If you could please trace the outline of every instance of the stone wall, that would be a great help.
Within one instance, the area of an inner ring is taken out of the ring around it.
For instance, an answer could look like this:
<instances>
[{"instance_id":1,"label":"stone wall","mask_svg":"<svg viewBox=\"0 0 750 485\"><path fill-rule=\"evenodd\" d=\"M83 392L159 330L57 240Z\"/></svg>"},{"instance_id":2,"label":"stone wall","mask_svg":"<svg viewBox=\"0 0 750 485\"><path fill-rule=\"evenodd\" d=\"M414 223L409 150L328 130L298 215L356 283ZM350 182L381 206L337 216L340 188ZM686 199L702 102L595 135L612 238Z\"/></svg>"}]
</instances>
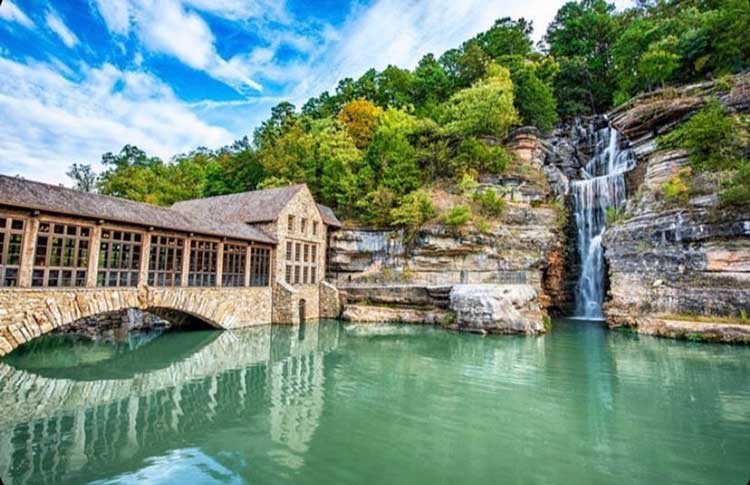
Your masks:
<instances>
[{"instance_id":1,"label":"stone wall","mask_svg":"<svg viewBox=\"0 0 750 485\"><path fill-rule=\"evenodd\" d=\"M135 308L148 311L171 310L188 314L218 328L229 329L272 323L272 288L153 288L145 287L122 289L6 289L0 292L0 356L4 355L31 339L78 320L100 314Z\"/></svg>"},{"instance_id":2,"label":"stone wall","mask_svg":"<svg viewBox=\"0 0 750 485\"><path fill-rule=\"evenodd\" d=\"M299 323L299 316L298 303L299 297L296 289L282 281L277 281L273 289L273 300L272 323L290 325Z\"/></svg>"},{"instance_id":3,"label":"stone wall","mask_svg":"<svg viewBox=\"0 0 750 485\"><path fill-rule=\"evenodd\" d=\"M319 291L319 314L320 318L334 319L339 317L341 312L341 300L339 292L334 286L327 282L321 280Z\"/></svg>"}]
</instances>

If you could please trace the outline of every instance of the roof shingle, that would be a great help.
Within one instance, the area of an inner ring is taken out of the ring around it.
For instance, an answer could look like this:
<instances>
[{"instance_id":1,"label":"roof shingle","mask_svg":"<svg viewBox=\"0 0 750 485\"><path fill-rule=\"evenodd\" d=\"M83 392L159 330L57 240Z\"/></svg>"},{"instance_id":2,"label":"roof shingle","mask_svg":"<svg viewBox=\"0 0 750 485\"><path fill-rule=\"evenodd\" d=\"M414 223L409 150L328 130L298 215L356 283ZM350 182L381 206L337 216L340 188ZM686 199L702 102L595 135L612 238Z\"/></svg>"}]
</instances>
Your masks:
<instances>
[{"instance_id":1,"label":"roof shingle","mask_svg":"<svg viewBox=\"0 0 750 485\"><path fill-rule=\"evenodd\" d=\"M191 232L211 236L226 237L272 244L277 243L275 238L257 228L238 222L221 222L210 214L205 217L193 217L176 210L99 194L82 192L66 188L9 176L0 175L0 204L8 206L55 213L138 225L185 232Z\"/></svg>"},{"instance_id":2,"label":"roof shingle","mask_svg":"<svg viewBox=\"0 0 750 485\"><path fill-rule=\"evenodd\" d=\"M243 222L251 224L275 221L286 206L299 191L305 188L305 183L283 187L252 191L227 195L176 202L171 208L193 217L206 218L222 221ZM325 224L336 227L342 227L341 223L329 207L317 204L318 209Z\"/></svg>"}]
</instances>

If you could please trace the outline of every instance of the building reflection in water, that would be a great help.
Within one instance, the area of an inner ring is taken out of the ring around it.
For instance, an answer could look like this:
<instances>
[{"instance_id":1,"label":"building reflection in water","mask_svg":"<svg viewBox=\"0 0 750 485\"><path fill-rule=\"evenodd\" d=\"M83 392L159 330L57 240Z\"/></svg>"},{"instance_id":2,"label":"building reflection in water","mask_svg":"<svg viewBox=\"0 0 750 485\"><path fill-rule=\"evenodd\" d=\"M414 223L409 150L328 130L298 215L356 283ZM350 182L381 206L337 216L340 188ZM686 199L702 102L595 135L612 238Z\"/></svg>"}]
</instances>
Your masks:
<instances>
[{"instance_id":1,"label":"building reflection in water","mask_svg":"<svg viewBox=\"0 0 750 485\"><path fill-rule=\"evenodd\" d=\"M201 341L188 356L162 353L159 361L146 366L116 358L99 361L86 366L85 376L95 375L97 366L103 375L110 375L112 366L133 368L131 375L122 367L116 374L122 378L87 380L76 378L76 369L66 369L65 373L73 377L54 377L0 363L0 407L11 412L0 413L0 477L11 483L54 483L92 476L109 477L139 469L147 458L169 454L177 443L190 447L195 442L203 442L212 432L241 429L259 439L270 439L274 443L272 460L290 469L302 467L304 455L316 429L324 404L324 355L339 345L339 325L308 324L302 327L262 327L230 332L212 332L208 339L198 331L176 336L168 334L155 340L178 338L183 340L178 347L185 348L186 340ZM202 450L215 458L223 452L218 444L216 450ZM242 450L249 459L254 450Z\"/></svg>"}]
</instances>

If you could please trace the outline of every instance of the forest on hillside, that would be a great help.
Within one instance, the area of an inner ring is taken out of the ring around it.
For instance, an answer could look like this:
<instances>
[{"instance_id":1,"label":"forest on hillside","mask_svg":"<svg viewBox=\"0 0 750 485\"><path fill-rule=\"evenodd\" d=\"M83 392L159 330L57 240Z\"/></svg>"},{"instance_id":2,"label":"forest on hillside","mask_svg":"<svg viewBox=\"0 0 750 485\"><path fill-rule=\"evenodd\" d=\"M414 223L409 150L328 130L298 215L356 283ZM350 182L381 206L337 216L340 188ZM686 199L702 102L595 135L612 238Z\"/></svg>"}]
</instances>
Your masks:
<instances>
[{"instance_id":1,"label":"forest on hillside","mask_svg":"<svg viewBox=\"0 0 750 485\"><path fill-rule=\"evenodd\" d=\"M306 182L319 201L334 208L339 217L367 224L416 226L435 216L428 189L443 180L468 184L481 173L502 174L513 161L500 143L513 127L532 124L543 133L572 118L604 112L644 91L706 79L721 79L750 68L750 3L746 0L639 0L633 8L620 12L603 0L583 0L563 5L537 47L531 42L532 25L524 19L498 19L493 27L439 56L425 55L413 70L390 66L380 72L371 69L357 79L341 79L334 92L323 92L298 108L288 103L279 104L253 134L217 150L202 148L166 161L150 155L129 144L119 152L102 155L103 172L95 175L88 164L74 164L69 171L78 188L165 206L177 201L302 182ZM501 211L501 201L487 200L478 202L490 214ZM750 166L746 160L737 162L736 170L747 178ZM458 213L445 216L462 219Z\"/></svg>"}]
</instances>

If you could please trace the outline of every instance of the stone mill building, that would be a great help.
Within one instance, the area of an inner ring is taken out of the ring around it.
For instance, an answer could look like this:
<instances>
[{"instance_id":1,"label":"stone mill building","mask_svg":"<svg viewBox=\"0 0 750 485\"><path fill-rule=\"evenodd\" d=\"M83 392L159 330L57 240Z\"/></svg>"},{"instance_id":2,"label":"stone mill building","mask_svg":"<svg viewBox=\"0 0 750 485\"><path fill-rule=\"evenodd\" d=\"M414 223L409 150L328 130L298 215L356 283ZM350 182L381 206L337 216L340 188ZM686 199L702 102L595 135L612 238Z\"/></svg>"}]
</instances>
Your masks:
<instances>
[{"instance_id":1,"label":"stone mill building","mask_svg":"<svg viewBox=\"0 0 750 485\"><path fill-rule=\"evenodd\" d=\"M167 208L0 175L0 356L44 333L80 320L134 309L143 310L167 319L193 318L222 329L274 323L285 324L338 315L337 289L325 282L328 233L342 226L330 208L317 204L305 184L181 202Z\"/></svg>"}]
</instances>

